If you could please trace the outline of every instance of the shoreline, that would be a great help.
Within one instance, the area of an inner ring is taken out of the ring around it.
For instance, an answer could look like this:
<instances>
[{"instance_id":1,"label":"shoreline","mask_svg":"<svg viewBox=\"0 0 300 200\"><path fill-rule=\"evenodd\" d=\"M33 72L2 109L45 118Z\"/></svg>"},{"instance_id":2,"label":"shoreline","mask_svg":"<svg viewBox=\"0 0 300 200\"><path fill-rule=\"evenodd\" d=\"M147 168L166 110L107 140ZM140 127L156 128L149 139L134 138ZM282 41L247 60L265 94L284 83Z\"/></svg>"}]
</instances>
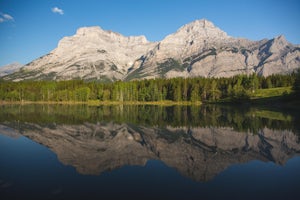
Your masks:
<instances>
[{"instance_id":1,"label":"shoreline","mask_svg":"<svg viewBox=\"0 0 300 200\"><path fill-rule=\"evenodd\" d=\"M101 101L91 100L89 101L84 102L78 101L0 101L0 105L28 105L32 104L41 105L82 105L94 106L109 105L151 105L166 106L181 105L185 106L185 105L189 106L191 105L198 106L202 105L202 102L198 101L194 102L188 101L182 101L178 102L172 101L151 101L147 102L141 101Z\"/></svg>"}]
</instances>

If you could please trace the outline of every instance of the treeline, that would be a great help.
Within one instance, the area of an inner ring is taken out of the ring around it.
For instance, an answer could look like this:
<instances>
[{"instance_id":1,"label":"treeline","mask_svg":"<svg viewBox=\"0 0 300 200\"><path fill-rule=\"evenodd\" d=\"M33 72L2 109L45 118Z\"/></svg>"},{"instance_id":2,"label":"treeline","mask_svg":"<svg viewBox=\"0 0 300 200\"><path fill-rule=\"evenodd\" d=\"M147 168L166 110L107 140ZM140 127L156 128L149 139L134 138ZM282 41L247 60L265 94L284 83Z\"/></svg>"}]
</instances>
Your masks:
<instances>
[{"instance_id":1,"label":"treeline","mask_svg":"<svg viewBox=\"0 0 300 200\"><path fill-rule=\"evenodd\" d=\"M85 102L89 100L110 101L140 101L144 102L153 101L163 101L167 100L174 101L213 101L226 98L237 99L247 99L254 95L257 89L264 88L268 88L294 86L298 74L295 73L290 75L274 75L266 77L257 76L256 74L248 75L240 75L228 78L184 78L162 79L142 80L126 82L120 81L112 83L86 82L82 80L56 81L32 81L12 82L0 81L0 100L5 101L80 101Z\"/></svg>"}]
</instances>

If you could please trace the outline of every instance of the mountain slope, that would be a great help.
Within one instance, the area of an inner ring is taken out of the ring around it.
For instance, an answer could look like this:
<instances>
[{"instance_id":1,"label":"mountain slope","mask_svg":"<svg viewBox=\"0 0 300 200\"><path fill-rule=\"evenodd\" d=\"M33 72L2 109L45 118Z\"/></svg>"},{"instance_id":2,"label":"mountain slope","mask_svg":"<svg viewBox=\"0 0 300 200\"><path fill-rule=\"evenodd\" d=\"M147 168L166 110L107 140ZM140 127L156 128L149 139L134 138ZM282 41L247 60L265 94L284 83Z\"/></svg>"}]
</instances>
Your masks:
<instances>
[{"instance_id":1,"label":"mountain slope","mask_svg":"<svg viewBox=\"0 0 300 200\"><path fill-rule=\"evenodd\" d=\"M227 77L239 74L247 74L256 73L265 76L273 74L285 74L290 73L300 66L300 47L289 43L282 35L270 40L252 41L245 39L231 37L217 27L206 19L194 21L179 28L177 32L169 35L161 41L156 43L147 41L144 36L132 37L125 37L120 34L109 31L105 31L98 27L79 28L74 36L64 38L59 42L58 47L46 55L33 61L25 66L19 71L15 73L4 77L5 80L12 80L16 81L32 79L35 80L58 80L79 79L104 81L127 80L145 78L147 79L161 77L165 78L180 77Z\"/></svg>"}]
</instances>

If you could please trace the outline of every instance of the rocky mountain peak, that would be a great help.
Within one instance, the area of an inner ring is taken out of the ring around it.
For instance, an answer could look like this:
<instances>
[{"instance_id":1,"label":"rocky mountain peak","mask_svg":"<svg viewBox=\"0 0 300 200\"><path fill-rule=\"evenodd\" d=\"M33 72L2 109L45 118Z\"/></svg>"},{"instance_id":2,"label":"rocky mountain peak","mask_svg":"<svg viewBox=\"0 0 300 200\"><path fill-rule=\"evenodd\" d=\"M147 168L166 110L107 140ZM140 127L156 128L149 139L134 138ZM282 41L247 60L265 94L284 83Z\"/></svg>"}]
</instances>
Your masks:
<instances>
[{"instance_id":1,"label":"rocky mountain peak","mask_svg":"<svg viewBox=\"0 0 300 200\"><path fill-rule=\"evenodd\" d=\"M201 29L216 28L214 24L211 22L205 19L200 19L202 20L196 20L190 23L183 26L178 30L181 31L185 31L189 32L195 30L197 31L197 29Z\"/></svg>"},{"instance_id":2,"label":"rocky mountain peak","mask_svg":"<svg viewBox=\"0 0 300 200\"><path fill-rule=\"evenodd\" d=\"M231 38L223 31L217 27L211 22L205 19L196 20L179 28L175 33L171 34L166 37L157 45L155 49L149 52L145 56L147 61L144 65L152 66L156 63L163 63L170 58L181 62L192 55L198 55L201 51L205 51L213 48L227 42ZM171 75L167 75L167 77L178 76L171 72ZM181 76L188 76L184 73L181 73Z\"/></svg>"},{"instance_id":3,"label":"rocky mountain peak","mask_svg":"<svg viewBox=\"0 0 300 200\"><path fill-rule=\"evenodd\" d=\"M273 41L273 45L276 45L277 48L280 48L285 47L290 45L290 44L286 39L284 35L280 35L280 36L274 38Z\"/></svg>"},{"instance_id":4,"label":"rocky mountain peak","mask_svg":"<svg viewBox=\"0 0 300 200\"><path fill-rule=\"evenodd\" d=\"M190 23L185 25L178 29L178 31L174 34L177 34L181 36L184 34L189 35L194 35L195 37L210 38L229 38L229 37L226 32L223 31L217 27L211 22L205 19L200 19L202 20L196 20Z\"/></svg>"},{"instance_id":5,"label":"rocky mountain peak","mask_svg":"<svg viewBox=\"0 0 300 200\"><path fill-rule=\"evenodd\" d=\"M284 35L280 35L276 37L275 36L274 41L279 42L281 42L283 44L288 43Z\"/></svg>"},{"instance_id":6,"label":"rocky mountain peak","mask_svg":"<svg viewBox=\"0 0 300 200\"><path fill-rule=\"evenodd\" d=\"M157 54L164 54L170 57L186 57L190 54L195 54L202 50L212 48L216 44L222 43L230 38L226 33L217 27L211 22L205 19L197 20L183 26L178 29L175 33L168 35L165 39L160 42L160 50ZM162 56L157 56L160 58Z\"/></svg>"},{"instance_id":7,"label":"rocky mountain peak","mask_svg":"<svg viewBox=\"0 0 300 200\"><path fill-rule=\"evenodd\" d=\"M126 37L120 34L121 33L114 32L110 30L103 30L101 27L97 26L92 26L90 27L82 27L77 29L75 36L80 37L93 39L97 39L97 38L94 37L98 37L99 40L100 39L104 36L104 37L108 37L112 39L122 38Z\"/></svg>"},{"instance_id":8,"label":"rocky mountain peak","mask_svg":"<svg viewBox=\"0 0 300 200\"><path fill-rule=\"evenodd\" d=\"M122 46L144 44L150 43L146 38L145 36L131 36L127 37L115 32L108 30L104 30L102 29L98 26L94 26L92 27L84 27L80 28L77 30L75 35L70 37L65 37L61 40L60 41L58 45L59 48L63 48L66 46L74 46L74 44L78 44L82 48L86 48L90 49L92 47L96 48L96 49L102 46L105 46L105 43L114 44L119 44Z\"/></svg>"},{"instance_id":9,"label":"rocky mountain peak","mask_svg":"<svg viewBox=\"0 0 300 200\"><path fill-rule=\"evenodd\" d=\"M275 39L270 40L266 43L265 48L271 53L278 53L288 51L288 49L289 49L291 45L292 48L292 46L286 39L283 35L281 35L274 38Z\"/></svg>"},{"instance_id":10,"label":"rocky mountain peak","mask_svg":"<svg viewBox=\"0 0 300 200\"><path fill-rule=\"evenodd\" d=\"M81 37L89 37L92 39L97 39L94 37L99 37L99 39L104 38L102 37L107 37L113 40L117 40L119 42L123 41L121 42L138 43L144 43L142 44L149 43L149 42L144 35L138 36L129 36L127 37L122 35L122 34L109 30L104 30L100 27L98 26L95 26L91 27L83 27L78 29L76 33L76 36Z\"/></svg>"},{"instance_id":11,"label":"rocky mountain peak","mask_svg":"<svg viewBox=\"0 0 300 200\"><path fill-rule=\"evenodd\" d=\"M81 27L77 29L76 34L76 35L80 36L84 36L89 34L92 33L98 32L102 32L105 31L98 26L93 26L91 27Z\"/></svg>"}]
</instances>

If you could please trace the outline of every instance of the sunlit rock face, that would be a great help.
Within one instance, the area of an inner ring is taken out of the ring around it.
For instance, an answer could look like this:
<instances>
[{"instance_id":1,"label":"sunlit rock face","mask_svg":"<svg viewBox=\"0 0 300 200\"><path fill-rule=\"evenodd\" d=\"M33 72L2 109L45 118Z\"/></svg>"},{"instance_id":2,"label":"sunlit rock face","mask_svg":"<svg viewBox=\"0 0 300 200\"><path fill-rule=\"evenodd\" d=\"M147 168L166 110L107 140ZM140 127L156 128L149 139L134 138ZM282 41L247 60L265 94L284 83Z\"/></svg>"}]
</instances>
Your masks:
<instances>
[{"instance_id":1,"label":"sunlit rock face","mask_svg":"<svg viewBox=\"0 0 300 200\"><path fill-rule=\"evenodd\" d=\"M75 167L78 172L82 174L101 174L102 172L114 170L126 165L135 165L144 166L148 160L159 160L163 162L167 165L174 168L183 175L198 181L205 181L213 179L215 176L233 164L250 162L252 160L271 161L281 165L285 164L287 160L300 153L299 137L291 131L287 130L274 130L267 128L263 128L256 132L241 132L229 127L177 127L167 126L162 128L137 125L121 124L111 122L109 123L86 123L78 125L60 125L52 124L45 126L32 123L19 123L17 128L8 122L0 126L1 132L17 135L21 134L47 147L54 152L63 164Z\"/></svg>"},{"instance_id":2,"label":"sunlit rock face","mask_svg":"<svg viewBox=\"0 0 300 200\"><path fill-rule=\"evenodd\" d=\"M289 43L284 36L279 36L273 39L265 39L258 41L251 41L247 39L230 37L223 31L217 27L210 21L204 19L194 21L179 28L176 32L165 37L162 41L156 42L150 42L143 36L131 36L127 37L115 32L104 30L99 27L87 27L79 28L75 35L61 39L56 49L24 66L21 70L9 75L5 76L4 79L17 81L30 79L39 80L61 80L78 79L106 81L142 79L147 79L161 77L165 78L180 77L228 77L240 74L250 74L254 73L265 76L273 74L286 74L291 73L300 66L300 50L299 46Z\"/></svg>"}]
</instances>

